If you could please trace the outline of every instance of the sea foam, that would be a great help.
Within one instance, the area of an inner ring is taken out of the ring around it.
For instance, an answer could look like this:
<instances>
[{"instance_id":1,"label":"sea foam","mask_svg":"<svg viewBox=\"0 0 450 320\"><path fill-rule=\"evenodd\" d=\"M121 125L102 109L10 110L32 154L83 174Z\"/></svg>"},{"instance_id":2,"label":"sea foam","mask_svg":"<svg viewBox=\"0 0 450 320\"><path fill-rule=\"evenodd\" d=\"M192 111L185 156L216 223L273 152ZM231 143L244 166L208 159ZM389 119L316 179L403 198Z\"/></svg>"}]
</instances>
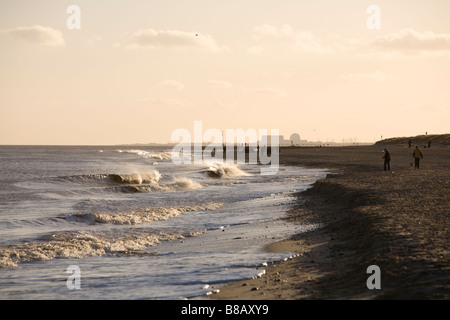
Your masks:
<instances>
[{"instance_id":1,"label":"sea foam","mask_svg":"<svg viewBox=\"0 0 450 320\"><path fill-rule=\"evenodd\" d=\"M223 206L224 203L218 202L214 202L197 205L172 207L167 208L163 207L157 208L142 208L125 212L107 213L109 212L87 213L78 213L66 218L70 220L75 218L87 223L92 224L101 223L105 224L128 225L134 225L148 223L153 221L166 220L176 217L183 213L188 212L197 211L216 210Z\"/></svg>"},{"instance_id":2,"label":"sea foam","mask_svg":"<svg viewBox=\"0 0 450 320\"><path fill-rule=\"evenodd\" d=\"M148 231L135 230L132 234L127 234L118 232L114 233L86 231L71 231L54 233L41 237L36 241L30 242L23 244L12 245L0 248L0 268L6 268L17 267L20 262L33 261L48 261L57 258L83 258L93 256L100 256L108 254L127 254L146 249L159 243L163 240L174 240L184 238L183 234L177 233L170 234L161 232L157 233L151 233Z\"/></svg>"}]
</instances>

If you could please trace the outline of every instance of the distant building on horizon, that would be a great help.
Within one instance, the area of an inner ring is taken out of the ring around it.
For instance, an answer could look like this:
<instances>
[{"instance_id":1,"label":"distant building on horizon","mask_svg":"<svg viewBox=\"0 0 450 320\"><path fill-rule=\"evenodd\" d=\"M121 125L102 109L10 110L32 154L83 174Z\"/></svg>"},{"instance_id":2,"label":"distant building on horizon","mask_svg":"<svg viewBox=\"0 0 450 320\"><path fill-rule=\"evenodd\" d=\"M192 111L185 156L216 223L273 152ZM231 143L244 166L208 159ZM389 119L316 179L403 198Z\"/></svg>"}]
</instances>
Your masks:
<instances>
[{"instance_id":1,"label":"distant building on horizon","mask_svg":"<svg viewBox=\"0 0 450 320\"><path fill-rule=\"evenodd\" d=\"M290 145L293 146L298 146L308 144L308 141L306 140L301 140L300 135L297 133L292 133L290 137Z\"/></svg>"},{"instance_id":2,"label":"distant building on horizon","mask_svg":"<svg viewBox=\"0 0 450 320\"><path fill-rule=\"evenodd\" d=\"M278 139L279 146L284 146L282 147L290 146L294 146L307 145L309 141L305 140L301 140L300 135L296 133L295 133L290 136L290 139L284 139L284 135L280 135L279 134ZM267 145L272 145L272 141L278 136L270 136L272 135L268 136L263 136L260 142L261 144L261 141L267 141Z\"/></svg>"}]
</instances>

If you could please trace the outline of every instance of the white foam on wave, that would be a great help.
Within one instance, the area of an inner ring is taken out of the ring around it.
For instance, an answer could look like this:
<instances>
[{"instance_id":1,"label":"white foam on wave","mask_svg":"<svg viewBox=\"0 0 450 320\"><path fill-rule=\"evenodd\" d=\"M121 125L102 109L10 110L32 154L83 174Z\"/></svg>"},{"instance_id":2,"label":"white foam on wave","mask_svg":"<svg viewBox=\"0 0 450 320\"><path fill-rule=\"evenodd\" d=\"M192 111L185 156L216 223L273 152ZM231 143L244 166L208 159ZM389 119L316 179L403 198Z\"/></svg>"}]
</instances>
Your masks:
<instances>
[{"instance_id":1,"label":"white foam on wave","mask_svg":"<svg viewBox=\"0 0 450 320\"><path fill-rule=\"evenodd\" d=\"M110 231L69 231L57 232L41 237L35 241L20 244L16 244L0 247L0 268L6 268L17 267L20 262L29 261L46 261L58 258L83 258L91 256L99 256L109 254L129 254L157 244L164 240L173 240L197 236L203 233L199 231L191 231L186 234L178 233L167 233L163 232L153 233L145 229L130 229L124 230L115 229ZM215 210L223 206L220 201L196 205L163 208L145 208L122 212L109 213L105 212L69 215L66 219L82 221L92 224L137 225L159 220L167 220L178 216L185 212Z\"/></svg>"},{"instance_id":2,"label":"white foam on wave","mask_svg":"<svg viewBox=\"0 0 450 320\"><path fill-rule=\"evenodd\" d=\"M163 207L155 208L142 208L125 212L108 213L104 212L94 213L84 213L71 216L82 220L88 223L93 224L98 223L105 224L128 225L134 225L148 223L161 220L167 220L178 216L183 213L188 212L197 211L216 210L223 206L225 203L217 202L214 202L197 205L172 207L168 208Z\"/></svg>"},{"instance_id":3,"label":"white foam on wave","mask_svg":"<svg viewBox=\"0 0 450 320\"><path fill-rule=\"evenodd\" d=\"M145 173L114 174L91 174L59 177L55 180L64 181L68 181L73 183L84 184L100 184L98 185L107 184L111 185L124 184L131 184L158 183L162 176L159 171L153 169L152 171Z\"/></svg>"},{"instance_id":4,"label":"white foam on wave","mask_svg":"<svg viewBox=\"0 0 450 320\"><path fill-rule=\"evenodd\" d=\"M133 184L114 187L113 190L123 192L129 193L144 192L167 192L182 191L193 190L202 188L201 184L190 179L185 177L174 177L171 182L163 184L157 183L158 182L147 184L139 184L137 185Z\"/></svg>"},{"instance_id":5,"label":"white foam on wave","mask_svg":"<svg viewBox=\"0 0 450 320\"><path fill-rule=\"evenodd\" d=\"M151 172L145 173L115 174L96 174L73 176L59 177L58 180L66 181L83 185L92 186L100 186L105 185L109 186L106 190L110 190L129 193L140 192L164 192L190 190L201 189L203 185L187 177L170 177L163 182L160 181L163 177L158 170L152 170Z\"/></svg>"},{"instance_id":6,"label":"white foam on wave","mask_svg":"<svg viewBox=\"0 0 450 320\"><path fill-rule=\"evenodd\" d=\"M117 152L121 153L125 153L136 154L144 158L151 159L166 160L170 160L171 158L171 152L169 151L165 151L161 152L153 153L147 151L136 149L130 149L126 150L118 149Z\"/></svg>"},{"instance_id":7,"label":"white foam on wave","mask_svg":"<svg viewBox=\"0 0 450 320\"><path fill-rule=\"evenodd\" d=\"M20 262L33 261L48 261L57 258L84 258L92 256L100 256L108 254L132 254L146 249L159 243L163 240L175 240L185 238L181 233L175 233L171 234L162 232L156 233L150 233L144 230L136 230L130 234L114 234L106 232L75 231L54 233L40 238L39 241L16 245L11 245L4 247L0 247L0 268L8 268L17 267ZM197 234L190 234L187 236L194 236Z\"/></svg>"},{"instance_id":8,"label":"white foam on wave","mask_svg":"<svg viewBox=\"0 0 450 320\"><path fill-rule=\"evenodd\" d=\"M183 177L174 177L173 182L169 184L161 187L168 187L170 191L171 190L175 191L186 190L191 190L203 188L201 184L189 178Z\"/></svg>"},{"instance_id":9,"label":"white foam on wave","mask_svg":"<svg viewBox=\"0 0 450 320\"><path fill-rule=\"evenodd\" d=\"M152 184L158 183L162 176L157 170L153 170L152 172L143 174L142 173L126 174L115 175L111 175L113 178L115 182L122 183L131 184L135 184L154 183Z\"/></svg>"},{"instance_id":10,"label":"white foam on wave","mask_svg":"<svg viewBox=\"0 0 450 320\"><path fill-rule=\"evenodd\" d=\"M222 164L212 163L214 164L209 164L207 169L207 173L210 177L221 178L241 177L242 176L250 176L252 175L248 173L241 169L240 169L238 164Z\"/></svg>"}]
</instances>

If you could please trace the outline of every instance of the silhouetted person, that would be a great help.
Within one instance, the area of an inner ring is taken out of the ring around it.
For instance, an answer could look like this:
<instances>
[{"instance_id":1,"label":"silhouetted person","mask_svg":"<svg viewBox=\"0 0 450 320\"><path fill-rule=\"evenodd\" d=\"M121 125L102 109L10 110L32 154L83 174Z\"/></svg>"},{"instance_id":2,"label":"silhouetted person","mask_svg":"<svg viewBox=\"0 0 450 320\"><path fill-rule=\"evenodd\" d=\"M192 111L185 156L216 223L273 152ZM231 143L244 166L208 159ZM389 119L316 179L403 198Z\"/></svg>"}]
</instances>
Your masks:
<instances>
[{"instance_id":1,"label":"silhouetted person","mask_svg":"<svg viewBox=\"0 0 450 320\"><path fill-rule=\"evenodd\" d=\"M387 149L384 149L384 156L381 158L384 158L384 171L389 170L390 172L390 154Z\"/></svg>"},{"instance_id":2,"label":"silhouetted person","mask_svg":"<svg viewBox=\"0 0 450 320\"><path fill-rule=\"evenodd\" d=\"M408 141L408 147L410 148L412 143L411 139L409 140Z\"/></svg>"},{"instance_id":3,"label":"silhouetted person","mask_svg":"<svg viewBox=\"0 0 450 320\"><path fill-rule=\"evenodd\" d=\"M419 169L420 158L421 159L423 159L423 155L418 146L416 146L416 148L413 153L413 156L415 160L415 168L418 169Z\"/></svg>"},{"instance_id":4,"label":"silhouetted person","mask_svg":"<svg viewBox=\"0 0 450 320\"><path fill-rule=\"evenodd\" d=\"M431 140L429 140L428 143L428 148L431 148Z\"/></svg>"}]
</instances>

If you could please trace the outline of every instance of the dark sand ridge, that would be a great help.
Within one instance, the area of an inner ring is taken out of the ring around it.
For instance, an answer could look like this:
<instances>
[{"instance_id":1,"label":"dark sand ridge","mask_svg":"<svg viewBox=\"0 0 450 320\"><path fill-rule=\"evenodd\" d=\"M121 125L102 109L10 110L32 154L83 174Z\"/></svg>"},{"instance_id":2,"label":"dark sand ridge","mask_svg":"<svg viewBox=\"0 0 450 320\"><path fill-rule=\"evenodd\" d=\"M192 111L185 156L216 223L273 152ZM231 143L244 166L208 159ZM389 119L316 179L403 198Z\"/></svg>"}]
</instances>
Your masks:
<instances>
[{"instance_id":1,"label":"dark sand ridge","mask_svg":"<svg viewBox=\"0 0 450 320\"><path fill-rule=\"evenodd\" d=\"M256 279L234 282L221 287L219 293L209 297L213 299L437 299L450 299L450 257L449 253L450 233L450 148L445 146L426 148L421 147L424 157L419 170L410 169L413 147L378 144L374 146L315 148L282 148L280 155L280 164L328 168L332 173L305 192L298 194L298 206L288 213L288 218L297 223L320 223L324 226L312 232L295 235L290 239L272 244L268 250L301 253L298 257L269 265L266 275ZM365 284L369 276L366 268L371 265L378 265L381 271L381 290L369 290ZM391 171L383 171L382 149L387 146L391 156Z\"/></svg>"}]
</instances>

